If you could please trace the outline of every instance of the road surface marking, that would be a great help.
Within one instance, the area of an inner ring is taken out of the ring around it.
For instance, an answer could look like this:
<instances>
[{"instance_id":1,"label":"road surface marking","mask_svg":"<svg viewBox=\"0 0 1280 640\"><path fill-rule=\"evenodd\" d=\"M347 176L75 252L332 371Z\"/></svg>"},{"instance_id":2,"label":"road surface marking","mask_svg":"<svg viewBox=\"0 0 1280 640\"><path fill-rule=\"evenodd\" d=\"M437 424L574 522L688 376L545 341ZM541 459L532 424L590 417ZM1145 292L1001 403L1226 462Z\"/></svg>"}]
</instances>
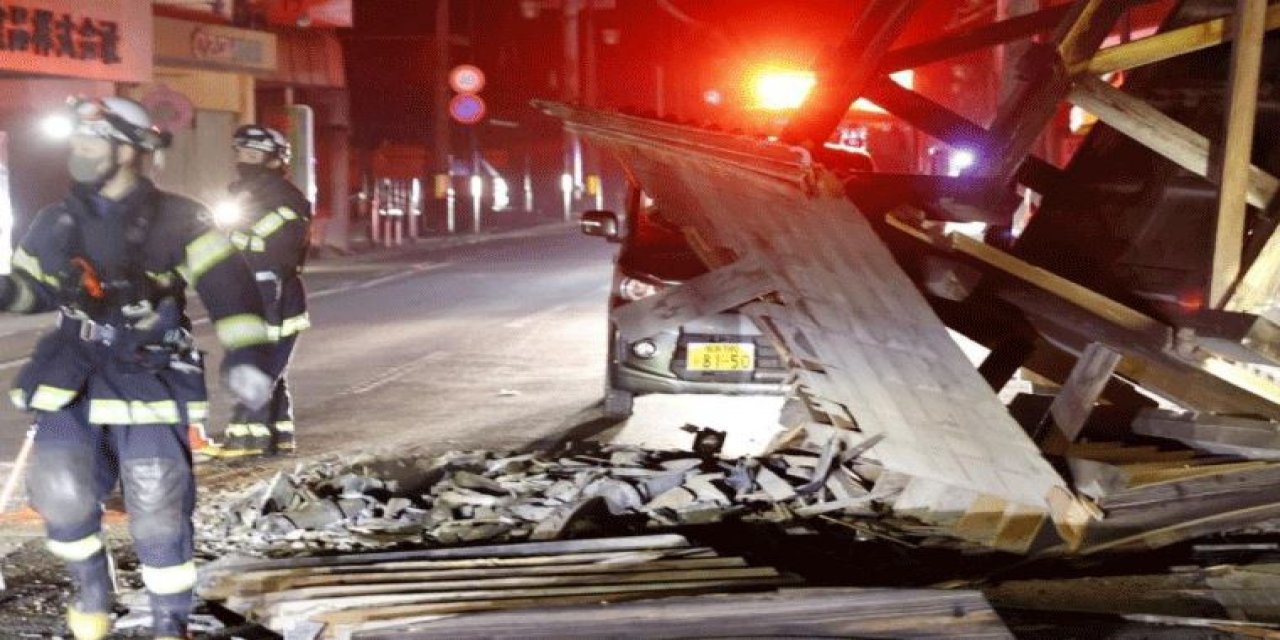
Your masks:
<instances>
[{"instance_id":1,"label":"road surface marking","mask_svg":"<svg viewBox=\"0 0 1280 640\"><path fill-rule=\"evenodd\" d=\"M534 323L550 317L558 315L569 309L571 305L567 304L562 304L545 310L539 311L508 322L502 325L504 328L513 329L522 329Z\"/></svg>"},{"instance_id":2,"label":"road surface marking","mask_svg":"<svg viewBox=\"0 0 1280 640\"><path fill-rule=\"evenodd\" d=\"M448 352L436 351L387 370L362 383L347 389L343 394L357 395L369 392L395 381L416 368L428 363L446 358Z\"/></svg>"},{"instance_id":3,"label":"road surface marking","mask_svg":"<svg viewBox=\"0 0 1280 640\"><path fill-rule=\"evenodd\" d=\"M307 298L312 299L320 298L348 291L368 289L411 276L452 266L451 262L424 262L413 265L408 269L369 280L347 285L339 286L310 293Z\"/></svg>"}]
</instances>

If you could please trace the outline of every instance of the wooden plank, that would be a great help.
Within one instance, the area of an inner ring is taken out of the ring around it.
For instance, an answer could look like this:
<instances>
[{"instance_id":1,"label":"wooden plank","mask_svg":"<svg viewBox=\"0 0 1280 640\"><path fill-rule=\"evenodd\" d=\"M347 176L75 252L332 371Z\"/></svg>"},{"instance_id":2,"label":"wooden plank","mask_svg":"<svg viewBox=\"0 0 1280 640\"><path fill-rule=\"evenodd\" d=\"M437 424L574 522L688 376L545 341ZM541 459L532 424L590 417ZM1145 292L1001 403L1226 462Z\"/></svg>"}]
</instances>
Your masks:
<instances>
[{"instance_id":1,"label":"wooden plank","mask_svg":"<svg viewBox=\"0 0 1280 640\"><path fill-rule=\"evenodd\" d=\"M1072 67L1072 75L1086 74L1096 76L1151 64L1211 47L1230 41L1234 36L1234 16L1227 16L1190 25L1100 50L1089 60L1080 62ZM1267 7L1263 28L1269 30L1280 28L1280 3L1274 3Z\"/></svg>"},{"instance_id":2,"label":"wooden plank","mask_svg":"<svg viewBox=\"0 0 1280 640\"><path fill-rule=\"evenodd\" d=\"M1207 300L1212 308L1221 308L1226 305L1230 291L1240 274L1247 215L1247 192L1250 186L1251 156L1257 108L1257 94L1261 73L1261 63L1265 28L1266 0L1237 0L1233 31L1235 38L1232 49L1231 68L1225 115L1225 137L1218 162L1212 163L1212 173L1220 187L1211 279Z\"/></svg>"},{"instance_id":3,"label":"wooden plank","mask_svg":"<svg viewBox=\"0 0 1280 640\"><path fill-rule=\"evenodd\" d=\"M1075 441L1120 361L1122 355L1098 343L1091 343L1083 352L1049 408L1049 414L1052 430L1044 435L1042 447L1047 453L1062 454Z\"/></svg>"},{"instance_id":4,"label":"wooden plank","mask_svg":"<svg viewBox=\"0 0 1280 640\"><path fill-rule=\"evenodd\" d=\"M1280 228L1271 232L1259 253L1250 264L1231 295L1225 307L1226 311L1263 315L1276 309L1276 301L1280 299ZM1268 352L1275 348L1267 341Z\"/></svg>"},{"instance_id":5,"label":"wooden plank","mask_svg":"<svg viewBox=\"0 0 1280 640\"><path fill-rule=\"evenodd\" d=\"M867 82L876 76L882 59L898 36L905 28L908 20L923 0L871 0L845 38L819 61L816 84L804 104L790 120L780 137L787 142L815 148L821 147L847 113L856 98L862 95Z\"/></svg>"},{"instance_id":6,"label":"wooden plank","mask_svg":"<svg viewBox=\"0 0 1280 640\"><path fill-rule=\"evenodd\" d=\"M1192 173L1213 180L1210 170L1210 143L1208 139L1151 106L1144 101L1129 95L1098 78L1085 76L1078 78L1068 97L1069 101L1094 115L1110 126ZM1249 171L1248 204L1261 208L1266 208L1280 188L1280 180L1255 166L1250 166Z\"/></svg>"},{"instance_id":7,"label":"wooden plank","mask_svg":"<svg viewBox=\"0 0 1280 640\"><path fill-rule=\"evenodd\" d=\"M720 267L651 296L620 307L614 314L619 332L630 341L652 336L662 331L739 306L773 291L775 285L764 264L752 257L746 257L727 266Z\"/></svg>"},{"instance_id":8,"label":"wooden plank","mask_svg":"<svg viewBox=\"0 0 1280 640\"><path fill-rule=\"evenodd\" d=\"M290 575L235 585L233 592L226 593L223 598L233 595L241 597L311 587L326 587L342 585L387 584L418 581L447 580L460 580L539 576L558 576L652 572L678 570L733 568L746 566L745 560L737 557L706 558L647 562L639 564L621 563L606 563L513 567L501 567L415 571L388 571L294 576Z\"/></svg>"},{"instance_id":9,"label":"wooden plank","mask_svg":"<svg viewBox=\"0 0 1280 640\"><path fill-rule=\"evenodd\" d=\"M544 638L571 639L644 637L683 638L732 636L736 637L853 638L1009 639L1014 638L979 592L960 590L894 589L789 589L774 593L671 598L648 602L634 602L603 607L580 606L445 617L408 626L394 635L383 629L377 637L474 639L483 638Z\"/></svg>"},{"instance_id":10,"label":"wooden plank","mask_svg":"<svg viewBox=\"0 0 1280 640\"><path fill-rule=\"evenodd\" d=\"M206 575L253 571L358 565L416 560L502 558L530 557L568 553L635 551L684 548L690 546L687 538L674 534L558 541L535 542L443 548L316 557L307 557L272 560L233 562L205 566Z\"/></svg>"},{"instance_id":11,"label":"wooden plank","mask_svg":"<svg viewBox=\"0 0 1280 640\"><path fill-rule=\"evenodd\" d=\"M675 582L697 580L725 580L773 577L779 575L776 569L769 567L730 567L726 568L649 571L637 571L633 568L629 571L598 574L543 575L516 577L481 577L396 583L349 584L295 588L265 593L258 596L233 596L227 600L227 606L238 610L249 604L256 607L294 601L337 602L365 596L385 594L412 594L506 589L519 590L558 586L614 585Z\"/></svg>"},{"instance_id":12,"label":"wooden plank","mask_svg":"<svg viewBox=\"0 0 1280 640\"><path fill-rule=\"evenodd\" d=\"M1140 413L1135 419L1132 426L1134 433L1176 440L1197 449L1223 455L1233 455L1258 460L1280 460L1280 423L1272 421L1238 417L1205 415L1193 416L1158 410L1149 410Z\"/></svg>"},{"instance_id":13,"label":"wooden plank","mask_svg":"<svg viewBox=\"0 0 1280 640\"><path fill-rule=\"evenodd\" d=\"M1001 105L990 128L995 145L985 149L973 175L987 176L1002 182L1011 182L1043 131L1057 112L1058 106L1072 86L1066 69L1078 61L1090 58L1102 43L1124 9L1124 3L1111 0L1077 0L1063 17L1052 40L1057 59L1046 55L1044 49L1032 49L1021 60L1020 75L1025 76Z\"/></svg>"},{"instance_id":14,"label":"wooden plank","mask_svg":"<svg viewBox=\"0 0 1280 640\"><path fill-rule=\"evenodd\" d=\"M1129 307L1041 267L1031 264L995 247L957 233L941 234L922 228L911 220L921 219L911 207L902 207L886 216L886 222L893 227L932 244L968 255L1002 271L1047 291L1116 325L1140 333L1166 334L1170 331L1166 325Z\"/></svg>"},{"instance_id":15,"label":"wooden plank","mask_svg":"<svg viewBox=\"0 0 1280 640\"><path fill-rule=\"evenodd\" d=\"M260 570L214 575L206 574L200 588L200 596L209 599L223 599L235 590L254 591L267 589L269 585L279 581L327 576L339 576L357 573L386 573L437 570L465 570L483 568L509 569L527 567L552 567L557 565L592 564L632 564L670 559L687 559L716 557L713 551L703 546L669 550L609 553L575 554L507 558L497 557L453 560L432 560L389 562L368 564Z\"/></svg>"},{"instance_id":16,"label":"wooden plank","mask_svg":"<svg viewBox=\"0 0 1280 640\"><path fill-rule=\"evenodd\" d=\"M269 627L278 628L293 620L346 609L360 609L399 605L461 602L538 597L542 598L585 595L604 596L611 594L632 593L662 594L691 591L748 589L793 584L797 581L789 576L772 576L758 578L694 580L684 582L587 585L545 587L533 590L499 589L474 589L391 595L374 595L351 598L335 598L282 602L253 613Z\"/></svg>"}]
</instances>

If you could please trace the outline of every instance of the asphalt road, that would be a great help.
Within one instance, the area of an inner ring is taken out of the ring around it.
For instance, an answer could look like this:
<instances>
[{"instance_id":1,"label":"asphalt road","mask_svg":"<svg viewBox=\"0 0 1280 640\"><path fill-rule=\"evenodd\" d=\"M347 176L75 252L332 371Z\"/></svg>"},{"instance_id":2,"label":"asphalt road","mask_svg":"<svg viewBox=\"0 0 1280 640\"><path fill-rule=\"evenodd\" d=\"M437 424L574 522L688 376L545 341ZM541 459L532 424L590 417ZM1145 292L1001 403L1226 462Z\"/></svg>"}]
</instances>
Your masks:
<instances>
[{"instance_id":1,"label":"asphalt road","mask_svg":"<svg viewBox=\"0 0 1280 640\"><path fill-rule=\"evenodd\" d=\"M419 247L319 261L310 266L307 274L314 327L302 337L292 370L300 455L363 451L382 452L412 446L432 449L519 446L559 435L599 416L594 408L601 394L605 348L605 305L613 246L564 228L542 229L507 238L454 247ZM0 321L0 381L6 388L37 337L52 322L50 317L6 317ZM15 458L30 418L5 404L0 410L0 466ZM215 353L209 366L213 413L209 432L217 434L229 415L229 400L214 376L219 360ZM217 345L207 322L197 324L197 340L208 349Z\"/></svg>"}]
</instances>

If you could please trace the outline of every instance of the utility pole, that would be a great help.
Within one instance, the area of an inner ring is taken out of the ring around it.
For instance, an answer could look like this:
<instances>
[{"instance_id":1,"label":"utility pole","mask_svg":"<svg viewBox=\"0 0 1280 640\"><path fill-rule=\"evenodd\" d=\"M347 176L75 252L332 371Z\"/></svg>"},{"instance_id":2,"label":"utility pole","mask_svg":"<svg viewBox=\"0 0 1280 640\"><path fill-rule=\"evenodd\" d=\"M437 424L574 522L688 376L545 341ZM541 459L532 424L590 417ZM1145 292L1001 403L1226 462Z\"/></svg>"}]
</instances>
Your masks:
<instances>
[{"instance_id":1,"label":"utility pole","mask_svg":"<svg viewBox=\"0 0 1280 640\"><path fill-rule=\"evenodd\" d=\"M448 105L450 99L447 80L450 67L450 6L451 0L437 0L435 17L433 91L433 123L432 130L434 153L434 188L436 199L445 202L447 231L452 234L456 231L455 211L452 205L451 148L451 129ZM443 185L445 192L439 193Z\"/></svg>"},{"instance_id":2,"label":"utility pole","mask_svg":"<svg viewBox=\"0 0 1280 640\"><path fill-rule=\"evenodd\" d=\"M583 96L582 86L580 32L580 15L582 8L582 0L565 0L562 8L563 24L563 51L565 80L564 85L564 101L571 104L581 104ZM572 216L572 203L583 182L582 151L581 140L576 134L565 130L565 173L561 180L561 188L566 191L563 195L564 204L564 220L569 221Z\"/></svg>"}]
</instances>

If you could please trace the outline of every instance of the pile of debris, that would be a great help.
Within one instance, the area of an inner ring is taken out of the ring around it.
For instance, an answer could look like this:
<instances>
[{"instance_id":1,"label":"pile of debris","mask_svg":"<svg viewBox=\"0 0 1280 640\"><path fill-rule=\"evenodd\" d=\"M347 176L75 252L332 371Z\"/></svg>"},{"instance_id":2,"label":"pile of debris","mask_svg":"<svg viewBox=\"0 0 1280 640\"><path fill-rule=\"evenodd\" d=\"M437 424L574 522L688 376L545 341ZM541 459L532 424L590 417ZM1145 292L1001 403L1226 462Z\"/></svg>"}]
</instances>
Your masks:
<instances>
[{"instance_id":1,"label":"pile of debris","mask_svg":"<svg viewBox=\"0 0 1280 640\"><path fill-rule=\"evenodd\" d=\"M422 543L438 545L559 539L577 524L605 520L637 530L718 522L728 518L781 522L827 514L875 516L879 498L870 490L873 468L859 458L874 443L846 450L835 437L818 449L787 449L771 455L728 460L716 456L724 433L696 428L694 451L654 451L631 446L577 445L558 455L480 451L454 451L426 460L323 462L300 467L292 474L281 473L240 493L203 501L197 546L209 558L231 553L276 556L311 551L350 551Z\"/></svg>"}]
</instances>

